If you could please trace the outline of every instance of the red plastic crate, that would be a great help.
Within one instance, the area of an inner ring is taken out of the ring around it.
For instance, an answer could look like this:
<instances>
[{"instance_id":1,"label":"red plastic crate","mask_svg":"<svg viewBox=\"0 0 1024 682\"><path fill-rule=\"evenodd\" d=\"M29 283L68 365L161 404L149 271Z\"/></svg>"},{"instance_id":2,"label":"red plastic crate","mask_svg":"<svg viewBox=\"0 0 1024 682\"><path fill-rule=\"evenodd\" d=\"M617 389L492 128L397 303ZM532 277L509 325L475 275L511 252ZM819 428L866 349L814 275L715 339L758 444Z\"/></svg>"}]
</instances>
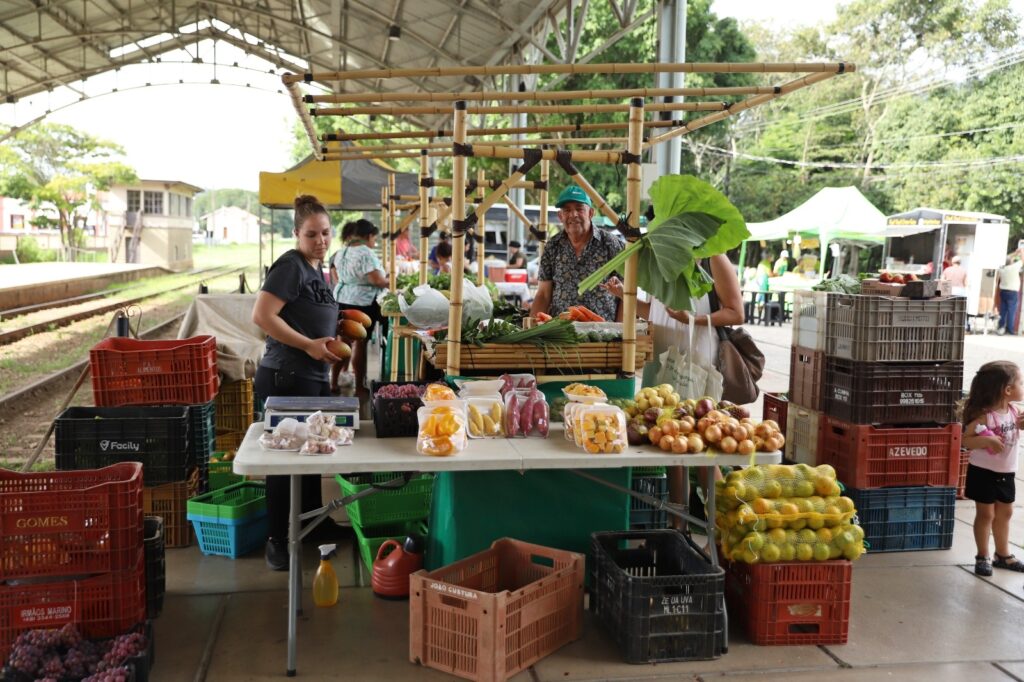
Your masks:
<instances>
[{"instance_id":1,"label":"red plastic crate","mask_svg":"<svg viewBox=\"0 0 1024 682\"><path fill-rule=\"evenodd\" d=\"M789 562L751 565L732 561L726 569L726 596L730 613L742 620L750 640L756 645L818 645L846 643L848 636L852 578L852 564L846 560L833 560L822 562Z\"/></svg>"},{"instance_id":2,"label":"red plastic crate","mask_svg":"<svg viewBox=\"0 0 1024 682\"><path fill-rule=\"evenodd\" d=\"M90 350L90 364L95 405L99 407L112 407L130 405L202 404L214 400L218 387L216 338L212 336L198 336L187 339L164 341L148 341L117 337L104 339Z\"/></svg>"},{"instance_id":3,"label":"red plastic crate","mask_svg":"<svg viewBox=\"0 0 1024 682\"><path fill-rule=\"evenodd\" d=\"M146 589L142 547L137 552L139 563L135 570L107 573L85 579L42 582L33 584L22 583L12 586L0 585L0 660L6 660L12 643L22 631L40 628L58 628L68 623L76 623L84 636L91 638L109 638L123 633L146 620Z\"/></svg>"},{"instance_id":4,"label":"red plastic crate","mask_svg":"<svg viewBox=\"0 0 1024 682\"><path fill-rule=\"evenodd\" d=\"M958 478L956 499L966 499L965 494L966 478L970 455L968 450L961 450L960 455L960 466Z\"/></svg>"},{"instance_id":5,"label":"red plastic crate","mask_svg":"<svg viewBox=\"0 0 1024 682\"><path fill-rule=\"evenodd\" d=\"M762 420L774 420L779 426L781 432L785 435L787 426L787 417L789 402L786 393L776 393L764 392Z\"/></svg>"},{"instance_id":6,"label":"red plastic crate","mask_svg":"<svg viewBox=\"0 0 1024 682\"><path fill-rule=\"evenodd\" d=\"M143 540L142 485L142 464L127 462L99 469L76 471L21 473L0 469L0 581L16 578L66 576L123 570L134 567Z\"/></svg>"},{"instance_id":7,"label":"red plastic crate","mask_svg":"<svg viewBox=\"0 0 1024 682\"><path fill-rule=\"evenodd\" d=\"M961 425L957 423L934 427L880 427L864 425L853 425L826 415L821 435L820 463L829 464L835 469L838 479L847 486L860 489L905 486L956 486L960 469Z\"/></svg>"},{"instance_id":8,"label":"red plastic crate","mask_svg":"<svg viewBox=\"0 0 1024 682\"><path fill-rule=\"evenodd\" d=\"M822 410L823 396L825 380L825 353L795 346L791 351L789 398L790 402L801 405L809 409L818 411Z\"/></svg>"}]
</instances>

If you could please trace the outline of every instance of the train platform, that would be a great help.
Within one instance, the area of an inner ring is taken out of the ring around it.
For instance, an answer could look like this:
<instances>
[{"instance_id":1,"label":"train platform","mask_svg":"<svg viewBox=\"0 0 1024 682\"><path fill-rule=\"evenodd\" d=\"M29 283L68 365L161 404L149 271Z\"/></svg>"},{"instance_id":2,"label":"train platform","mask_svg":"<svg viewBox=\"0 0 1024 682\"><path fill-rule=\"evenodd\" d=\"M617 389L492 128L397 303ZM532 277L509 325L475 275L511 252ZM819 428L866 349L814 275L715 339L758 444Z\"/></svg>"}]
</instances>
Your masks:
<instances>
[{"instance_id":1,"label":"train platform","mask_svg":"<svg viewBox=\"0 0 1024 682\"><path fill-rule=\"evenodd\" d=\"M0 311L54 301L99 291L114 283L130 281L167 273L165 269L149 265L106 263L50 262L0 266Z\"/></svg>"}]
</instances>

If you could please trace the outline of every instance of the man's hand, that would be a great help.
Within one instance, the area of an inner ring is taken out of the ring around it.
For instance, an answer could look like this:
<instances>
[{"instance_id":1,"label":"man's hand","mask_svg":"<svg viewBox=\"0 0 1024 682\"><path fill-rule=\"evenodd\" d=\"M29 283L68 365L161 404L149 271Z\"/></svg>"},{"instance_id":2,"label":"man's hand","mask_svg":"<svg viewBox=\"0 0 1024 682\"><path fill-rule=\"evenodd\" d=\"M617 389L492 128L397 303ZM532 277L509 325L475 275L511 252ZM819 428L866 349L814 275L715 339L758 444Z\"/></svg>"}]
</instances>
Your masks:
<instances>
[{"instance_id":1,"label":"man's hand","mask_svg":"<svg viewBox=\"0 0 1024 682\"><path fill-rule=\"evenodd\" d=\"M621 280L617 276L612 276L603 283L599 285L602 289L616 298L621 299L623 295L624 286Z\"/></svg>"}]
</instances>

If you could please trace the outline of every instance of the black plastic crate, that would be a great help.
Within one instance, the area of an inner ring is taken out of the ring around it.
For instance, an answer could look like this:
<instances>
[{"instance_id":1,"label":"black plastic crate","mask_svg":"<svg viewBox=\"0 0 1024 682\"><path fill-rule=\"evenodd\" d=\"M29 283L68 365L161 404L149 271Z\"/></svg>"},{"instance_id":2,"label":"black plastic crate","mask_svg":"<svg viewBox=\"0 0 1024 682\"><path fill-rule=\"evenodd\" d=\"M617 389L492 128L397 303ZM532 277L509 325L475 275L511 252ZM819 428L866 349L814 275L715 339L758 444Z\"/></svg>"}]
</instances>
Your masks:
<instances>
[{"instance_id":1,"label":"black plastic crate","mask_svg":"<svg viewBox=\"0 0 1024 682\"><path fill-rule=\"evenodd\" d=\"M166 589L166 575L165 546L163 530L163 519L158 516L145 516L144 521L144 547L146 582L147 618L154 619L161 615Z\"/></svg>"},{"instance_id":2,"label":"black plastic crate","mask_svg":"<svg viewBox=\"0 0 1024 682\"><path fill-rule=\"evenodd\" d=\"M830 356L826 361L824 401L824 411L832 417L854 424L915 424L932 423L945 424L956 422L956 403L960 398L963 382L963 362L881 364L856 362Z\"/></svg>"},{"instance_id":3,"label":"black plastic crate","mask_svg":"<svg viewBox=\"0 0 1024 682\"><path fill-rule=\"evenodd\" d=\"M637 498L631 496L630 517L630 530L665 529L668 524L668 516L665 509L657 509ZM631 486L634 491L651 496L663 501L667 501L669 492L667 475L663 474L659 476L633 476Z\"/></svg>"},{"instance_id":4,"label":"black plastic crate","mask_svg":"<svg viewBox=\"0 0 1024 682\"><path fill-rule=\"evenodd\" d=\"M209 491L209 460L215 450L216 428L216 413L215 402L212 401L208 403L189 406L189 441L195 463L199 470L198 492L204 493Z\"/></svg>"},{"instance_id":5,"label":"black plastic crate","mask_svg":"<svg viewBox=\"0 0 1024 682\"><path fill-rule=\"evenodd\" d=\"M55 431L56 469L61 470L94 469L125 461L138 461L143 463L144 483L149 486L188 480L196 468L195 455L189 444L189 409L185 406L170 407L120 407L112 408L70 407L57 417Z\"/></svg>"},{"instance_id":6,"label":"black plastic crate","mask_svg":"<svg viewBox=\"0 0 1024 682\"><path fill-rule=\"evenodd\" d=\"M726 649L726 622L724 598L724 570L713 566L689 538L673 530L642 531L593 533L591 544L593 559L590 608L616 640L627 662L637 664L673 661L707 660L719 657Z\"/></svg>"},{"instance_id":7,"label":"black plastic crate","mask_svg":"<svg viewBox=\"0 0 1024 682\"><path fill-rule=\"evenodd\" d=\"M864 489L847 488L846 493L854 502L860 524L864 531L869 553L948 549L952 546L956 492L956 487L904 487L898 488Z\"/></svg>"},{"instance_id":8,"label":"black plastic crate","mask_svg":"<svg viewBox=\"0 0 1024 682\"><path fill-rule=\"evenodd\" d=\"M418 432L417 409L423 406L422 398L380 398L372 397L372 416L377 437L416 437ZM379 388L389 385L412 385L425 388L428 382L405 381L387 382L380 382L372 381L371 386L371 396L375 396Z\"/></svg>"}]
</instances>

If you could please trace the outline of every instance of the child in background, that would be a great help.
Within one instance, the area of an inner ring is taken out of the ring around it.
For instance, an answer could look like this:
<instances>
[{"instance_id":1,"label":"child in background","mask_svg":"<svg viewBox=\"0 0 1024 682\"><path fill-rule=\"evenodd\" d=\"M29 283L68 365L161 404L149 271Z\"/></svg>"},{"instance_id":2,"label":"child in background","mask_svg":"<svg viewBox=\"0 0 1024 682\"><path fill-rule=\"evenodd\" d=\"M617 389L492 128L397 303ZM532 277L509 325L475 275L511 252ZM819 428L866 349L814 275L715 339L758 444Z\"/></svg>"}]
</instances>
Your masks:
<instances>
[{"instance_id":1,"label":"child in background","mask_svg":"<svg viewBox=\"0 0 1024 682\"><path fill-rule=\"evenodd\" d=\"M982 366L973 380L963 413L964 432L963 447L971 451L964 495L977 503L973 529L977 547L975 574L990 577L994 567L1024 573L1024 563L1013 556L1009 548L1009 524L1015 499L1015 473L1017 468L1019 432L1024 426L1024 417L1011 402L1024 399L1024 381L1018 365L1007 361L993 361ZM989 535L995 538L994 560L989 557ZM978 435L978 425L989 431L994 435Z\"/></svg>"}]
</instances>

